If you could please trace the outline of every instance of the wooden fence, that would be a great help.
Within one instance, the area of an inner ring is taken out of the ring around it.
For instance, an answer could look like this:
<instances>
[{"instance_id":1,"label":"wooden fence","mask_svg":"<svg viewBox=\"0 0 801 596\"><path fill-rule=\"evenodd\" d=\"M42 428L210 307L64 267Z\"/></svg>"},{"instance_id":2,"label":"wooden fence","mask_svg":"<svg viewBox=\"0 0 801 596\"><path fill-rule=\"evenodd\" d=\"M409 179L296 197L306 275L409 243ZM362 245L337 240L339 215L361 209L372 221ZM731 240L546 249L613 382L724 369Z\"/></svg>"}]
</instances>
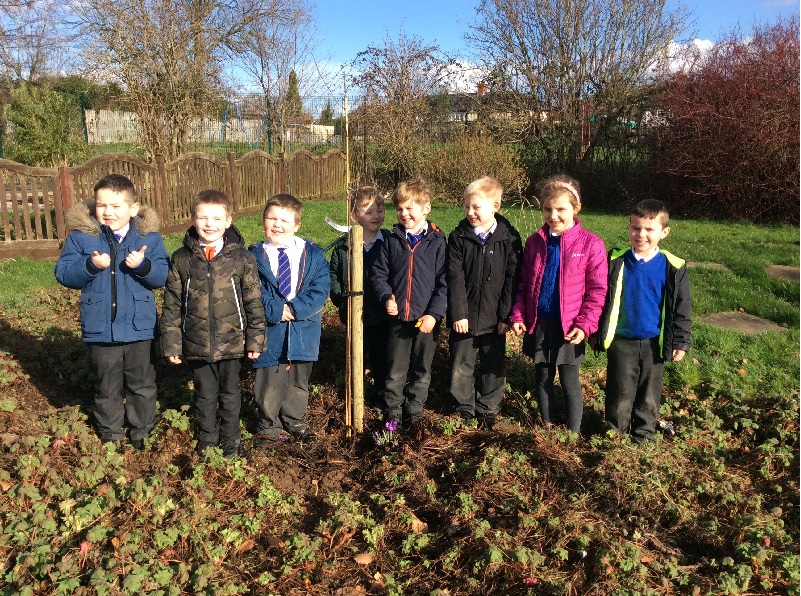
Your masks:
<instances>
[{"instance_id":1,"label":"wooden fence","mask_svg":"<svg viewBox=\"0 0 801 596\"><path fill-rule=\"evenodd\" d=\"M260 212L268 197L283 192L290 193L300 199L321 198L345 192L345 155L335 150L318 156L300 150L285 156L275 157L263 151L253 151L235 160L230 152L226 162L201 153L189 153L167 164L160 155L152 165L130 155L115 154L96 157L77 167L35 168L0 158L0 181L5 198L0 231L0 258L23 256L40 259L52 259L58 256L68 232L64 222L64 213L73 203L92 200L94 184L101 178L113 172L129 177L136 187L140 203L155 208L161 215L163 232L179 231L186 227L191 218L191 200L202 189L220 190L231 196L236 214Z\"/></svg>"}]
</instances>

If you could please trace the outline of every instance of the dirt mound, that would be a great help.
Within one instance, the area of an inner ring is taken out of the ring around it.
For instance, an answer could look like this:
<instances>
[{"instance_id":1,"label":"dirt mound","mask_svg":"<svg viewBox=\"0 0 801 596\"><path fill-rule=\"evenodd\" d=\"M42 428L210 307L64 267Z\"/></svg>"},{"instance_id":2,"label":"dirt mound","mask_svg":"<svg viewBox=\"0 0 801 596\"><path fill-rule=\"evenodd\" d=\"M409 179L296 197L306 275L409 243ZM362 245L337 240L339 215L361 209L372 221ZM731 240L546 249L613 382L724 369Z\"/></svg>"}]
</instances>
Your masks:
<instances>
[{"instance_id":1,"label":"dirt mound","mask_svg":"<svg viewBox=\"0 0 801 596\"><path fill-rule=\"evenodd\" d=\"M722 312L720 313L715 313L701 317L700 321L704 323L728 329L732 329L748 335L756 335L768 331L783 331L785 328L777 324L772 321L742 312Z\"/></svg>"},{"instance_id":2,"label":"dirt mound","mask_svg":"<svg viewBox=\"0 0 801 596\"><path fill-rule=\"evenodd\" d=\"M799 267L780 265L771 265L765 271L772 277L779 279L798 282L801 274Z\"/></svg>"}]
</instances>

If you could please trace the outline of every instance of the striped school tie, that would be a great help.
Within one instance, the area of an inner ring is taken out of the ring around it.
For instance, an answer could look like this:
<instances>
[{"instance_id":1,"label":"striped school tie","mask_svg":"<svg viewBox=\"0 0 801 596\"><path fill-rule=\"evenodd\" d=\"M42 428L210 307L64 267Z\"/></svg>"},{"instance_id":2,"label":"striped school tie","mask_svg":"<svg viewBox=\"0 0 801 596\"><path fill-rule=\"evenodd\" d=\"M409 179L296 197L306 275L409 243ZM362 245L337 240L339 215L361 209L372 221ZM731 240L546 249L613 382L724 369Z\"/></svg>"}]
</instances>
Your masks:
<instances>
[{"instance_id":1,"label":"striped school tie","mask_svg":"<svg viewBox=\"0 0 801 596\"><path fill-rule=\"evenodd\" d=\"M291 270L289 258L285 251L287 250L283 247L278 249L278 276L279 290L282 295L286 297L291 292Z\"/></svg>"}]
</instances>

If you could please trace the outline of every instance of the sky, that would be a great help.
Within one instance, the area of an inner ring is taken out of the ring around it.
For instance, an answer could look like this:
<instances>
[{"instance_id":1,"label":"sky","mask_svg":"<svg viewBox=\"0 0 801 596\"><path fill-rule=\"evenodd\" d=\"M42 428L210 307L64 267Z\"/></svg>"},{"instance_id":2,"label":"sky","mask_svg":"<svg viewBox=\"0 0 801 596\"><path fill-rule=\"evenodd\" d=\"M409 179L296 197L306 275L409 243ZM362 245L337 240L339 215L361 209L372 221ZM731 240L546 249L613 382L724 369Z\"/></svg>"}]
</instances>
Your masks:
<instances>
[{"instance_id":1,"label":"sky","mask_svg":"<svg viewBox=\"0 0 801 596\"><path fill-rule=\"evenodd\" d=\"M401 29L409 36L416 35L429 44L435 44L457 58L469 59L462 37L475 17L477 0L332 0L316 0L316 11L322 59L338 65L355 59L356 54L371 45L381 46L385 37L395 38ZM714 41L739 24L744 35L751 31L753 23L762 24L771 23L779 16L799 18L799 0L668 0L668 7L673 8L681 1L690 13L691 30L686 33L686 38Z\"/></svg>"}]
</instances>

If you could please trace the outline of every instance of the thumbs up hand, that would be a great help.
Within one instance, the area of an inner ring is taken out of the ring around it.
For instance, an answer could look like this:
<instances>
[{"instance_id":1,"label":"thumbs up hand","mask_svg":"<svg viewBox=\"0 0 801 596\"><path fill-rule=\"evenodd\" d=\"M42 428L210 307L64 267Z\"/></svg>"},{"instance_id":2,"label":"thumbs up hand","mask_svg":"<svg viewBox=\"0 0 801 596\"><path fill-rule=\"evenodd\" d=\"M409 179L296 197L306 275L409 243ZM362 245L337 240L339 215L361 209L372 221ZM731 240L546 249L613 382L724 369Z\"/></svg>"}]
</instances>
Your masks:
<instances>
[{"instance_id":1,"label":"thumbs up hand","mask_svg":"<svg viewBox=\"0 0 801 596\"><path fill-rule=\"evenodd\" d=\"M398 308L396 300L394 294L392 294L385 304L388 315L393 316L398 316Z\"/></svg>"},{"instance_id":2,"label":"thumbs up hand","mask_svg":"<svg viewBox=\"0 0 801 596\"><path fill-rule=\"evenodd\" d=\"M92 263L97 269L102 270L108 267L111 262L109 254L105 253L99 253L98 251L94 251L90 258Z\"/></svg>"},{"instance_id":3,"label":"thumbs up hand","mask_svg":"<svg viewBox=\"0 0 801 596\"><path fill-rule=\"evenodd\" d=\"M139 250L130 252L125 259L125 263L129 268L134 269L138 268L141 265L145 258L145 252L148 246L142 246Z\"/></svg>"}]
</instances>

